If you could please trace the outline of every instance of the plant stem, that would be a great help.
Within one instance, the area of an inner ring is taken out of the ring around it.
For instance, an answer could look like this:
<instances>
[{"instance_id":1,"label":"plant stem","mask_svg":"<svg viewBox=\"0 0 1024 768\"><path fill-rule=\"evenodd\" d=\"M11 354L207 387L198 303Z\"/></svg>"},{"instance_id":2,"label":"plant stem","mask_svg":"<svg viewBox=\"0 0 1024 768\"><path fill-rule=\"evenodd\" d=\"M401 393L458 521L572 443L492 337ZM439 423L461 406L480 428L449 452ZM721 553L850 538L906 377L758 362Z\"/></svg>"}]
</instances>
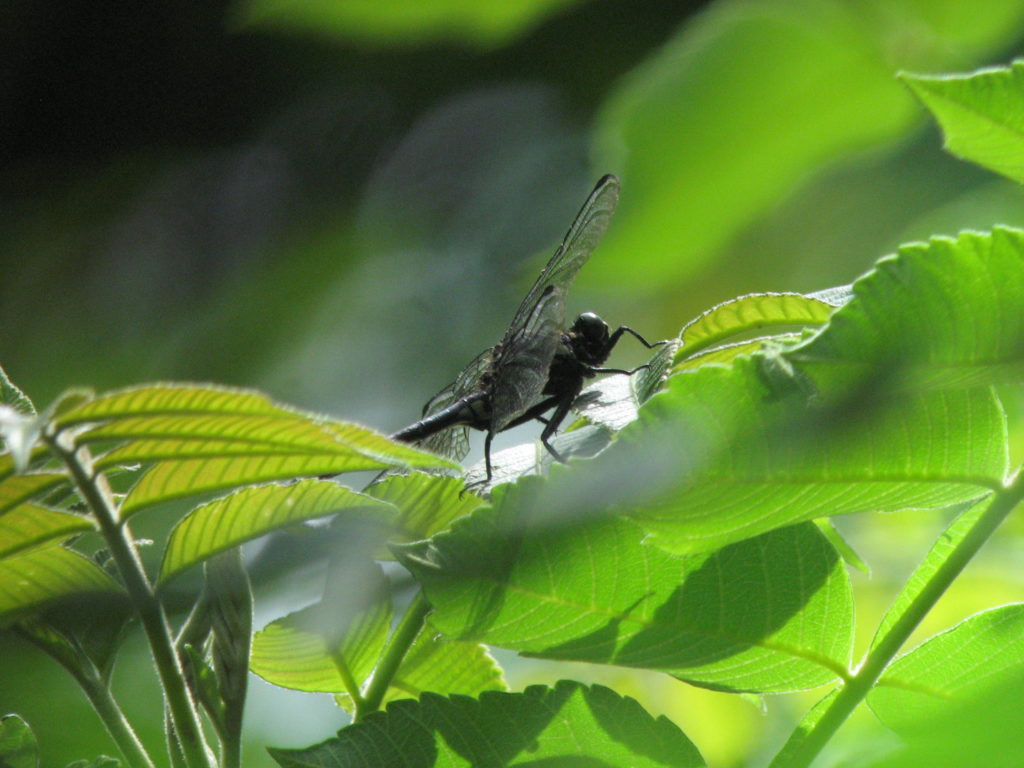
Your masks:
<instances>
[{"instance_id":1,"label":"plant stem","mask_svg":"<svg viewBox=\"0 0 1024 768\"><path fill-rule=\"evenodd\" d=\"M97 678L87 681L79 679L80 684L93 707L102 721L127 762L133 768L154 768L154 764L118 705L113 697L108 685Z\"/></svg>"},{"instance_id":2,"label":"plant stem","mask_svg":"<svg viewBox=\"0 0 1024 768\"><path fill-rule=\"evenodd\" d=\"M430 606L420 590L416 595L395 631L362 700L362 708L356 700L355 721L361 720L368 713L378 710L389 686L408 650L425 624L426 617L430 610Z\"/></svg>"},{"instance_id":3,"label":"plant stem","mask_svg":"<svg viewBox=\"0 0 1024 768\"><path fill-rule=\"evenodd\" d=\"M791 737L791 742L800 739L799 743L789 743L770 764L770 768L804 768L810 764L856 707L868 694L877 680L915 629L968 563L1024 496L1024 473L1019 473L1011 483L993 497L988 506L971 529L952 550L931 578L887 632L868 653L857 671L837 694L811 729L804 735Z\"/></svg>"},{"instance_id":4,"label":"plant stem","mask_svg":"<svg viewBox=\"0 0 1024 768\"><path fill-rule=\"evenodd\" d=\"M108 683L102 676L90 658L72 641L62 644L47 641L46 636L29 631L23 627L20 635L55 660L73 677L85 694L130 768L155 768L152 760L114 698Z\"/></svg>"},{"instance_id":5,"label":"plant stem","mask_svg":"<svg viewBox=\"0 0 1024 768\"><path fill-rule=\"evenodd\" d=\"M127 526L118 519L117 509L105 477L95 472L87 449L76 446L66 433L46 436L47 443L68 468L78 491L94 516L121 575L130 599L144 629L188 768L212 768L197 711L187 689L182 668L175 652L168 621L144 570L142 563Z\"/></svg>"}]
</instances>

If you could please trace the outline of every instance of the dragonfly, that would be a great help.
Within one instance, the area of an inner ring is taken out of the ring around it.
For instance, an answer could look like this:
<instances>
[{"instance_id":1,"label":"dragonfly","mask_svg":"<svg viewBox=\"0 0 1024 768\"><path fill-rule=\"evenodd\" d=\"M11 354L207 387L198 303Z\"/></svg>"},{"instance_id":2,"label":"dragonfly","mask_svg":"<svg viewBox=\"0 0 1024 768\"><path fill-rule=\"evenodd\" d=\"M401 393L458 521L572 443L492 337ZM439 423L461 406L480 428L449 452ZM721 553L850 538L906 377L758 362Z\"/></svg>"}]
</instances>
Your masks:
<instances>
[{"instance_id":1,"label":"dragonfly","mask_svg":"<svg viewBox=\"0 0 1024 768\"><path fill-rule=\"evenodd\" d=\"M586 380L601 374L632 375L647 365L630 370L602 367L619 340L628 332L650 350L666 342L651 343L629 326L620 326L613 332L602 318L591 312L581 313L566 330L566 292L606 231L618 201L620 186L618 179L609 173L600 179L578 213L563 240L522 301L502 339L495 345L476 356L451 383L425 403L420 420L392 434L390 439L409 442L460 462L469 452L469 428L486 432L484 447L486 475L479 485L488 485L492 479L491 442L496 434L534 420L544 424L540 439L547 451L561 463L565 458L549 443L570 411Z\"/></svg>"}]
</instances>

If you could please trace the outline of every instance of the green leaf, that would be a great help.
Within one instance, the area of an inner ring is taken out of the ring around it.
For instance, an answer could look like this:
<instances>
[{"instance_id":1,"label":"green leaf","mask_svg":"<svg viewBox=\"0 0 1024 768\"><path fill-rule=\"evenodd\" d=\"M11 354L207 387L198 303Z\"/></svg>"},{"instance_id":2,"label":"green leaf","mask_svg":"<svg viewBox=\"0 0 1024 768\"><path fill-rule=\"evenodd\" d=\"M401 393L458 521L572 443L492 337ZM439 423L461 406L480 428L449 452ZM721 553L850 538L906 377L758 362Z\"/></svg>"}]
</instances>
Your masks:
<instances>
[{"instance_id":1,"label":"green leaf","mask_svg":"<svg viewBox=\"0 0 1024 768\"><path fill-rule=\"evenodd\" d=\"M1024 231L1002 227L989 233L961 232L956 238L935 237L926 242L903 245L896 255L881 259L873 270L854 283L854 299L837 311L822 332L784 353L788 359L828 389L823 380L829 376L849 383L857 373L888 380L886 385L962 387L1007 381L1017 382L1024 378L1024 289Z\"/></svg>"},{"instance_id":2,"label":"green leaf","mask_svg":"<svg viewBox=\"0 0 1024 768\"><path fill-rule=\"evenodd\" d=\"M292 28L321 35L329 35L383 45L422 43L429 40L458 40L489 47L508 42L539 23L547 16L570 4L573 0L518 0L512 3L481 3L468 0L396 0L383 4L363 1L339 3L328 0L306 0L299 4L283 0L249 0L236 3L237 23L287 29Z\"/></svg>"},{"instance_id":3,"label":"green leaf","mask_svg":"<svg viewBox=\"0 0 1024 768\"><path fill-rule=\"evenodd\" d=\"M829 709L833 701L842 689L838 687L833 689L816 703L804 716L798 725L791 733L784 746L775 756L772 761L771 766L785 766L800 752L808 736L813 732L820 721Z\"/></svg>"},{"instance_id":4,"label":"green leaf","mask_svg":"<svg viewBox=\"0 0 1024 768\"><path fill-rule=\"evenodd\" d=\"M67 476L59 473L33 472L22 474L14 474L13 462L10 456L0 455L0 516L29 499L40 496L63 484L68 484Z\"/></svg>"},{"instance_id":5,"label":"green leaf","mask_svg":"<svg viewBox=\"0 0 1024 768\"><path fill-rule=\"evenodd\" d=\"M443 697L425 693L420 701L400 701L358 723L343 728L336 737L306 750L270 749L271 756L284 768L377 768L381 766L406 765L418 768L499 765L574 765L697 768L706 764L694 745L666 717L653 718L637 702L598 685L588 687L576 682L561 681L553 688L533 686L520 693L486 692L477 699L464 696Z\"/></svg>"},{"instance_id":6,"label":"green leaf","mask_svg":"<svg viewBox=\"0 0 1024 768\"><path fill-rule=\"evenodd\" d=\"M358 691L377 663L387 637L392 615L392 607L385 577L378 565L369 562L356 578L351 572L352 564L343 565L346 602L333 598L329 590L322 601L271 623L254 636L250 667L253 672L272 684L291 689L337 693Z\"/></svg>"},{"instance_id":7,"label":"green leaf","mask_svg":"<svg viewBox=\"0 0 1024 768\"><path fill-rule=\"evenodd\" d=\"M392 524L394 511L391 505L327 480L308 479L287 485L272 484L242 489L222 498L199 506L179 521L171 532L161 568L160 582L165 582L185 569L221 552L289 525L343 512L386 528Z\"/></svg>"},{"instance_id":8,"label":"green leaf","mask_svg":"<svg viewBox=\"0 0 1024 768\"><path fill-rule=\"evenodd\" d=\"M868 21L853 3L790 0L782 3L717 2L689 21L648 60L620 79L597 118L597 166L617 170L624 190L618 214L601 247L601 256L588 265L584 279L620 287L676 284L733 239L738 232L831 161L902 135L913 124L913 101L893 79L891 66L875 33L877 14Z\"/></svg>"},{"instance_id":9,"label":"green leaf","mask_svg":"<svg viewBox=\"0 0 1024 768\"><path fill-rule=\"evenodd\" d=\"M1001 485L1008 465L1005 416L990 390L944 390L918 395L824 406L793 393L782 397L763 377L758 359L740 358L729 368L710 366L673 377L667 390L644 406L639 420L621 433L616 445L591 462L581 463L574 472L552 472L551 486L537 503L549 516L564 517L622 510L647 530L657 545L679 554L705 551L782 526L826 516L856 512L938 508L983 496Z\"/></svg>"},{"instance_id":10,"label":"green leaf","mask_svg":"<svg viewBox=\"0 0 1024 768\"><path fill-rule=\"evenodd\" d=\"M726 339L770 327L817 326L827 322L835 307L819 299L794 293L764 293L744 296L719 304L703 313L684 327L680 336L682 344L676 356L676 364L707 350L721 345Z\"/></svg>"},{"instance_id":11,"label":"green leaf","mask_svg":"<svg viewBox=\"0 0 1024 768\"><path fill-rule=\"evenodd\" d=\"M89 423L92 427L76 437L79 443L133 441L102 459L101 466L139 461L230 456L278 456L335 457L342 461L374 459L375 466L428 467L457 467L452 464L404 444L396 443L364 427L330 420L317 414L307 413L276 404L260 392L214 387L209 385L159 384L109 393L63 413L56 421L60 429Z\"/></svg>"},{"instance_id":12,"label":"green leaf","mask_svg":"<svg viewBox=\"0 0 1024 768\"><path fill-rule=\"evenodd\" d=\"M38 745L34 734L26 722L20 716L13 714L0 716L0 765L4 768L38 768L39 760Z\"/></svg>"},{"instance_id":13,"label":"green leaf","mask_svg":"<svg viewBox=\"0 0 1024 768\"><path fill-rule=\"evenodd\" d=\"M776 335L760 337L745 341L718 346L682 359L674 366L673 373L679 373L695 369L711 364L729 364L741 356L749 356L764 349L768 344L789 343L799 341L803 336L799 334L778 334Z\"/></svg>"},{"instance_id":14,"label":"green leaf","mask_svg":"<svg viewBox=\"0 0 1024 768\"><path fill-rule=\"evenodd\" d=\"M481 505L484 501L476 495L464 493L465 483L459 478L414 473L407 475L392 475L366 489L366 494L389 504L398 511L398 518L392 523L395 533L391 538L398 541L409 541L427 538L449 527L452 521L468 514Z\"/></svg>"},{"instance_id":15,"label":"green leaf","mask_svg":"<svg viewBox=\"0 0 1024 768\"><path fill-rule=\"evenodd\" d=\"M121 768L122 764L118 759L102 755L92 760L81 759L68 764L65 768Z\"/></svg>"},{"instance_id":16,"label":"green leaf","mask_svg":"<svg viewBox=\"0 0 1024 768\"><path fill-rule=\"evenodd\" d=\"M0 405L7 405L23 415L32 416L36 415L36 410L30 399L25 395L23 391L12 382L1 365L0 367Z\"/></svg>"},{"instance_id":17,"label":"green leaf","mask_svg":"<svg viewBox=\"0 0 1024 768\"><path fill-rule=\"evenodd\" d=\"M384 696L382 703L408 698L417 698L428 692L440 695L464 694L470 696L478 696L485 691L506 690L507 686L500 668L485 646L477 643L448 640L440 636L428 626L420 634L403 659ZM335 698L341 706L352 712L353 706L350 696L342 694Z\"/></svg>"},{"instance_id":18,"label":"green leaf","mask_svg":"<svg viewBox=\"0 0 1024 768\"><path fill-rule=\"evenodd\" d=\"M87 558L60 545L32 550L22 555L0 560L0 623L37 610L57 599L94 593L120 592L120 589L102 569Z\"/></svg>"},{"instance_id":19,"label":"green leaf","mask_svg":"<svg viewBox=\"0 0 1024 768\"><path fill-rule=\"evenodd\" d=\"M544 483L537 481L496 490L496 506L461 521L428 544L413 545L401 552L403 562L421 582L434 609L430 622L449 637L494 645L541 657L623 665L664 671L694 684L729 691L775 692L805 688L833 681L848 663L852 640L852 596L842 560L812 524L791 527L705 555L677 558L642 543L644 533L627 521L611 519L562 527L543 516L533 504Z\"/></svg>"},{"instance_id":20,"label":"green leaf","mask_svg":"<svg viewBox=\"0 0 1024 768\"><path fill-rule=\"evenodd\" d=\"M1024 681L1024 604L1017 603L982 612L933 637L892 663L867 699L872 711L888 726L899 732L928 727L931 721L956 705L1003 685L1013 686L1019 691Z\"/></svg>"},{"instance_id":21,"label":"green leaf","mask_svg":"<svg viewBox=\"0 0 1024 768\"><path fill-rule=\"evenodd\" d=\"M38 445L43 422L38 416L23 414L11 406L0 404L0 440L13 461L15 469L18 473L25 472Z\"/></svg>"},{"instance_id":22,"label":"green leaf","mask_svg":"<svg viewBox=\"0 0 1024 768\"><path fill-rule=\"evenodd\" d=\"M966 74L932 76L903 73L899 76L941 124L945 138L945 147L950 153L1019 182L1024 182L1024 61L1016 61L1009 67L989 68Z\"/></svg>"},{"instance_id":23,"label":"green leaf","mask_svg":"<svg viewBox=\"0 0 1024 768\"><path fill-rule=\"evenodd\" d=\"M982 503L967 505L967 509L959 514L937 539L923 560L917 565L898 595L881 620L871 643L871 649L876 648L924 590L928 588L935 574L974 527L988 507L987 501Z\"/></svg>"},{"instance_id":24,"label":"green leaf","mask_svg":"<svg viewBox=\"0 0 1024 768\"><path fill-rule=\"evenodd\" d=\"M890 750L876 759L862 764L867 768L924 768L980 766L987 768L1019 768L1024 750L1021 723L1021 680L1017 677L996 682L979 692L948 701L940 714L914 724L913 730L900 730L901 746Z\"/></svg>"},{"instance_id":25,"label":"green leaf","mask_svg":"<svg viewBox=\"0 0 1024 768\"><path fill-rule=\"evenodd\" d=\"M0 559L14 555L24 550L67 538L76 533L93 530L93 524L85 517L31 503L23 503L0 515Z\"/></svg>"},{"instance_id":26,"label":"green leaf","mask_svg":"<svg viewBox=\"0 0 1024 768\"><path fill-rule=\"evenodd\" d=\"M616 374L607 375L585 389L573 404L573 409L589 422L602 426L613 432L617 432L636 419L640 407L662 388L670 370L671 363L679 343L674 339L663 343L646 364L646 368L639 369L630 375Z\"/></svg>"}]
</instances>

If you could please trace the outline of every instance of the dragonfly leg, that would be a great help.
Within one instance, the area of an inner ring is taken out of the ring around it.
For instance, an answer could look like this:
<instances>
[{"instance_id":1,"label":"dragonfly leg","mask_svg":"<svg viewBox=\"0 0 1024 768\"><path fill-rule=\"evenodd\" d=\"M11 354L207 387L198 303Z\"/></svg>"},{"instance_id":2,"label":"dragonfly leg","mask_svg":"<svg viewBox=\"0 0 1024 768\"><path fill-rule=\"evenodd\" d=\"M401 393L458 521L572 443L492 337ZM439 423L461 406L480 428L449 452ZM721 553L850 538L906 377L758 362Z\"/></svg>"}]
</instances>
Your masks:
<instances>
[{"instance_id":1,"label":"dragonfly leg","mask_svg":"<svg viewBox=\"0 0 1024 768\"><path fill-rule=\"evenodd\" d=\"M603 368L593 367L589 368L589 372L593 374L621 374L630 376L638 372L638 371L650 368L650 364L643 364L633 369L628 370L624 369Z\"/></svg>"},{"instance_id":2,"label":"dragonfly leg","mask_svg":"<svg viewBox=\"0 0 1024 768\"><path fill-rule=\"evenodd\" d=\"M579 393L581 387L576 387L572 392L560 399L554 412L548 420L540 438L542 443L548 451L555 459L561 463L565 463L565 458L550 444L549 440L555 433L569 412L572 405Z\"/></svg>"},{"instance_id":3,"label":"dragonfly leg","mask_svg":"<svg viewBox=\"0 0 1024 768\"><path fill-rule=\"evenodd\" d=\"M485 440L484 451L486 471L486 476L482 484L485 485L489 484L492 478L492 469L490 449L492 440L495 433L490 429L488 429Z\"/></svg>"},{"instance_id":4,"label":"dragonfly leg","mask_svg":"<svg viewBox=\"0 0 1024 768\"><path fill-rule=\"evenodd\" d=\"M502 432L533 420L537 420L547 425L549 420L540 415L555 406L560 400L559 396L551 396L543 400L518 417L502 428Z\"/></svg>"},{"instance_id":5,"label":"dragonfly leg","mask_svg":"<svg viewBox=\"0 0 1024 768\"><path fill-rule=\"evenodd\" d=\"M651 343L646 340L643 336L633 329L627 326L620 326L610 335L607 348L609 352L613 349L624 333L629 333L642 343L646 348L651 349L668 343L664 340Z\"/></svg>"}]
</instances>

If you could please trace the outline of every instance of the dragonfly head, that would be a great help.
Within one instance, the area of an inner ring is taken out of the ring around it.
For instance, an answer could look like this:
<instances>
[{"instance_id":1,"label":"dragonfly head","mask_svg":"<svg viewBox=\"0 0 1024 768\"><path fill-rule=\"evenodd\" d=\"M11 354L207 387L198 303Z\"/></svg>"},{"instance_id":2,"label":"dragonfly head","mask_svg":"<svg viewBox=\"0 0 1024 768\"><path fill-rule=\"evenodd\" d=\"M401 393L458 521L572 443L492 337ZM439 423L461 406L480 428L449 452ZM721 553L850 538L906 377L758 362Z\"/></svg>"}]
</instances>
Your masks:
<instances>
[{"instance_id":1,"label":"dragonfly head","mask_svg":"<svg viewBox=\"0 0 1024 768\"><path fill-rule=\"evenodd\" d=\"M608 358L609 334L608 324L596 314L588 312L578 316L571 327L570 334L570 344L578 360L588 365L600 365Z\"/></svg>"}]
</instances>

